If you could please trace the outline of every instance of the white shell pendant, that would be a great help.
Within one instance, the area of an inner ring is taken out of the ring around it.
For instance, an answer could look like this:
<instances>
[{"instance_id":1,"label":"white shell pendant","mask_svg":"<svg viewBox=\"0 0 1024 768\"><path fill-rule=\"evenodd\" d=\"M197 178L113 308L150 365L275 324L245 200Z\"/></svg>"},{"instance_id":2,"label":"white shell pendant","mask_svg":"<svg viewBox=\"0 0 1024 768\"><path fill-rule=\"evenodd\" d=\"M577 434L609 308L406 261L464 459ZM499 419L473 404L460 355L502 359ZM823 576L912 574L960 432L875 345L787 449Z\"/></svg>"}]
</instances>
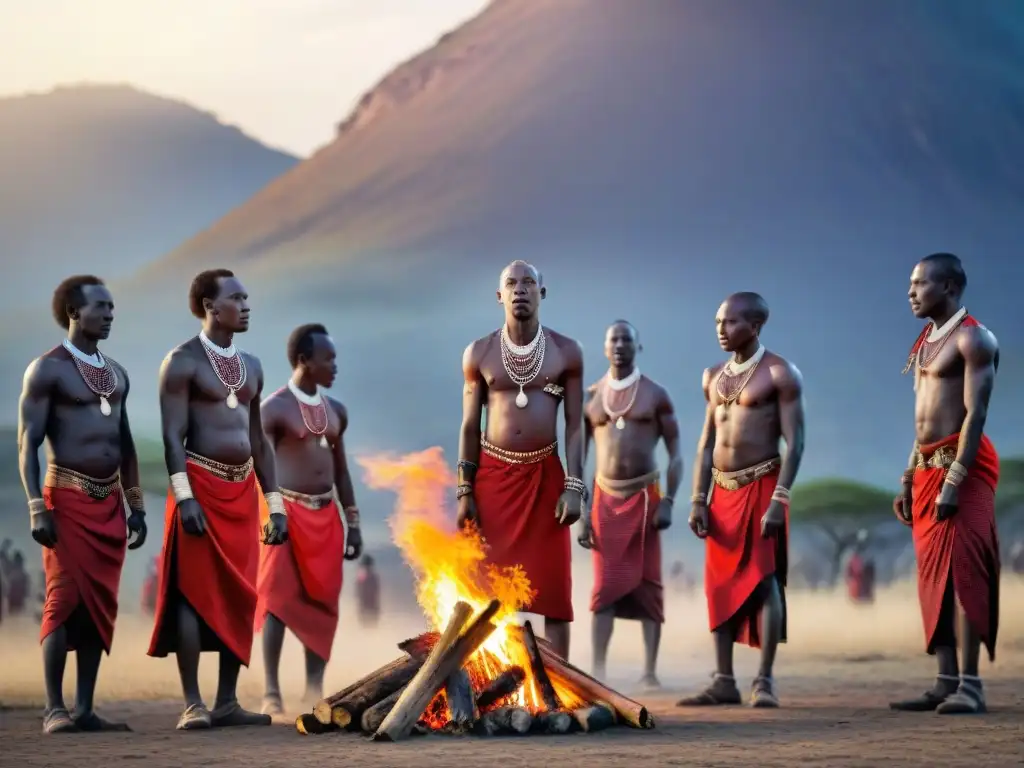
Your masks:
<instances>
[{"instance_id":1,"label":"white shell pendant","mask_svg":"<svg viewBox=\"0 0 1024 768\"><path fill-rule=\"evenodd\" d=\"M624 430L626 423L623 417L621 416L616 419L615 425L618 430Z\"/></svg>"},{"instance_id":2,"label":"white shell pendant","mask_svg":"<svg viewBox=\"0 0 1024 768\"><path fill-rule=\"evenodd\" d=\"M329 448L329 444L327 439L325 435L324 435L320 437L320 439L319 443L322 448Z\"/></svg>"},{"instance_id":3,"label":"white shell pendant","mask_svg":"<svg viewBox=\"0 0 1024 768\"><path fill-rule=\"evenodd\" d=\"M528 404L528 398L524 391L522 387L520 387L520 390L515 399L515 403L517 407L521 409L525 408Z\"/></svg>"},{"instance_id":4,"label":"white shell pendant","mask_svg":"<svg viewBox=\"0 0 1024 768\"><path fill-rule=\"evenodd\" d=\"M225 402L228 408L233 410L237 408L239 403L238 399L234 391L232 389L227 397Z\"/></svg>"},{"instance_id":5,"label":"white shell pendant","mask_svg":"<svg viewBox=\"0 0 1024 768\"><path fill-rule=\"evenodd\" d=\"M112 412L112 409L108 400L106 396L100 396L100 411L103 416L110 416Z\"/></svg>"}]
</instances>

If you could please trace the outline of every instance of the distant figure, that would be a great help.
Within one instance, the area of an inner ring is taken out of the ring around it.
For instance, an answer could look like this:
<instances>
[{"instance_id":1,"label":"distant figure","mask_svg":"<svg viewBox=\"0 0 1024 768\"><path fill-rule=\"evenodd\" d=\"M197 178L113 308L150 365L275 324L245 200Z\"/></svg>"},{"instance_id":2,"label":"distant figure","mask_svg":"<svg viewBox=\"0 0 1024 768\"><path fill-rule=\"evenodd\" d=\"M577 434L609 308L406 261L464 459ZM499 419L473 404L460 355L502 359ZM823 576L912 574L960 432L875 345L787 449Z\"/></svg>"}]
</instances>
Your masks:
<instances>
[{"instance_id":1,"label":"distant figure","mask_svg":"<svg viewBox=\"0 0 1024 768\"><path fill-rule=\"evenodd\" d=\"M973 714L988 711L978 665L982 643L994 659L998 623L1000 558L994 501L999 477L999 460L994 447L984 433L989 401L995 382L999 356L996 338L960 305L968 281L959 258L945 253L925 257L912 271L908 296L915 317L930 320L914 343L904 372L914 371L916 438L903 479L902 492L894 501L895 515L912 529L918 572L917 581L927 652L938 657L938 674L934 686L920 697L892 703L894 709L906 711L935 711L941 714Z\"/></svg>"},{"instance_id":2,"label":"distant figure","mask_svg":"<svg viewBox=\"0 0 1024 768\"><path fill-rule=\"evenodd\" d=\"M763 347L758 336L770 315L764 298L754 293L736 293L725 300L717 313L716 324L720 345L733 358L704 371L703 387L707 403L705 425L699 441L690 524L695 534L706 541L705 581L710 627L714 636L717 666L711 685L697 695L681 699L679 706L708 706L741 703L741 696L733 673L733 645L737 642L761 649L760 667L751 689L750 704L754 707L779 707L779 700L772 673L778 644L786 640L785 588L787 583L789 498L791 487L797 475L804 449L804 415L801 374L791 363ZM786 458L780 458L780 440L786 442Z\"/></svg>"},{"instance_id":3,"label":"distant figure","mask_svg":"<svg viewBox=\"0 0 1024 768\"><path fill-rule=\"evenodd\" d=\"M546 637L564 659L569 657L570 625L573 619L570 527L580 518L587 490L583 478L583 358L580 343L541 325L540 308L546 293L539 270L524 261L513 261L500 274L497 298L505 313L502 328L474 341L463 354L463 416L460 430L457 497L459 526L476 525L488 543L488 563L501 567L521 566L536 593L531 604L521 610L544 616ZM557 454L558 410L562 405L565 425L565 468Z\"/></svg>"},{"instance_id":4,"label":"distant figure","mask_svg":"<svg viewBox=\"0 0 1024 768\"><path fill-rule=\"evenodd\" d=\"M381 588L379 575L375 568L374 560L370 554L364 554L360 562L360 566L357 573L356 593L357 599L357 615L361 626L368 628L375 627L379 620L381 609Z\"/></svg>"},{"instance_id":5,"label":"distant figure","mask_svg":"<svg viewBox=\"0 0 1024 768\"><path fill-rule=\"evenodd\" d=\"M323 678L337 629L343 578L343 560L358 559L362 546L359 515L347 462L344 439L349 416L344 404L328 396L325 390L333 386L337 373L336 348L324 325L310 324L297 327L289 338L286 354L293 371L288 383L264 400L261 407L264 432L275 451L278 478L289 522L289 541L282 546L262 548L257 585L256 629L261 630L265 680L263 713L275 715L285 712L279 681L280 660L286 628L304 645L306 677L303 702L309 710L322 696ZM341 519L342 512L348 525L348 542Z\"/></svg>"},{"instance_id":6,"label":"distant figure","mask_svg":"<svg viewBox=\"0 0 1024 768\"><path fill-rule=\"evenodd\" d=\"M156 555L151 560L148 566L146 576L143 584L141 605L143 613L150 616L156 615L155 614L159 582L160 556Z\"/></svg>"},{"instance_id":7,"label":"distant figure","mask_svg":"<svg viewBox=\"0 0 1024 768\"><path fill-rule=\"evenodd\" d=\"M1018 539L1010 553L1010 565L1012 572L1018 575L1024 575L1024 539Z\"/></svg>"},{"instance_id":8,"label":"distant figure","mask_svg":"<svg viewBox=\"0 0 1024 768\"><path fill-rule=\"evenodd\" d=\"M845 576L849 599L856 604L873 604L875 595L875 565L874 560L867 552L868 533L865 529L858 532L857 544L847 564Z\"/></svg>"},{"instance_id":9,"label":"distant figure","mask_svg":"<svg viewBox=\"0 0 1024 768\"><path fill-rule=\"evenodd\" d=\"M0 545L0 623L1 625L4 615L7 576L10 565L10 561L8 553L12 544L11 539L5 539Z\"/></svg>"},{"instance_id":10,"label":"distant figure","mask_svg":"<svg viewBox=\"0 0 1024 768\"><path fill-rule=\"evenodd\" d=\"M126 369L103 355L97 346L108 338L114 317L114 298L101 279L80 274L62 281L53 294L52 309L55 321L67 332L64 342L32 361L24 375L19 424L20 471L31 518L31 537L41 546L47 591L40 632L46 693L43 733L76 731L123 730L125 725L105 721L93 712L94 694L102 654L110 652L118 609L118 588L127 548L135 550L143 545L147 531L136 451L125 406L131 388ZM63 683L67 654L74 649L78 660L75 710L69 713L64 702ZM37 451L46 443L47 471L43 476ZM125 501L130 511L126 520Z\"/></svg>"},{"instance_id":11,"label":"distant figure","mask_svg":"<svg viewBox=\"0 0 1024 768\"><path fill-rule=\"evenodd\" d=\"M31 580L24 564L24 558L21 551L14 551L12 562L7 581L7 603L10 616L15 617L24 613L30 592Z\"/></svg>"},{"instance_id":12,"label":"distant figure","mask_svg":"<svg viewBox=\"0 0 1024 768\"><path fill-rule=\"evenodd\" d=\"M636 368L636 356L640 349L636 328L626 321L617 321L607 329L603 349L611 367L588 391L584 414L585 435L584 462L592 438L597 456L592 510L584 516L578 542L593 553L594 581L591 602L594 676L606 677L606 659L615 619L640 620L646 657L642 684L650 690L661 687L655 671L664 617L664 593L661 568L661 531L671 526L674 497L682 480L683 462L679 450L679 431L673 404L666 390ZM656 450L663 440L668 452L667 494L660 495Z\"/></svg>"}]
</instances>

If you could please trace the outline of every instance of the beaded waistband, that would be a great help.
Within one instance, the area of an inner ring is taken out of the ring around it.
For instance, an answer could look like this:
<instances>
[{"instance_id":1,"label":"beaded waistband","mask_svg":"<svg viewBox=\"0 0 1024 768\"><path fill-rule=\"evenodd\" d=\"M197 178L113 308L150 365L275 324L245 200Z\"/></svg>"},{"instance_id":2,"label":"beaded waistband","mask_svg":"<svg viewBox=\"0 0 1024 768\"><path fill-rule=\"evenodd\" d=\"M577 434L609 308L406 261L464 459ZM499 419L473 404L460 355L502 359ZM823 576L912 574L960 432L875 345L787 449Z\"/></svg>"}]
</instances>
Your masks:
<instances>
[{"instance_id":1,"label":"beaded waistband","mask_svg":"<svg viewBox=\"0 0 1024 768\"><path fill-rule=\"evenodd\" d=\"M279 488L280 493L284 499L297 503L307 508L315 510L323 509L331 504L334 500L334 492L332 491L319 494L306 494L283 488Z\"/></svg>"},{"instance_id":2,"label":"beaded waistband","mask_svg":"<svg viewBox=\"0 0 1024 768\"><path fill-rule=\"evenodd\" d=\"M638 477L624 480L611 479L600 475L595 476L595 483L605 494L619 498L627 498L641 492L653 484L658 482L660 477L659 471L655 470Z\"/></svg>"},{"instance_id":3,"label":"beaded waistband","mask_svg":"<svg viewBox=\"0 0 1024 768\"><path fill-rule=\"evenodd\" d=\"M781 457L774 457L748 468L727 472L712 468L712 477L716 485L726 490L737 490L769 474L781 467Z\"/></svg>"},{"instance_id":4,"label":"beaded waistband","mask_svg":"<svg viewBox=\"0 0 1024 768\"><path fill-rule=\"evenodd\" d=\"M229 482L240 482L246 480L253 470L253 460L251 456L243 465L230 465L215 461L192 452L186 451L187 460L203 468L219 479Z\"/></svg>"},{"instance_id":5,"label":"beaded waistband","mask_svg":"<svg viewBox=\"0 0 1024 768\"><path fill-rule=\"evenodd\" d=\"M484 454L510 464L530 464L539 462L554 454L557 450L557 442L538 450L527 452L518 452L506 450L492 444L482 438L481 443L481 450Z\"/></svg>"},{"instance_id":6,"label":"beaded waistband","mask_svg":"<svg viewBox=\"0 0 1024 768\"><path fill-rule=\"evenodd\" d=\"M916 469L948 469L956 459L957 453L957 445L947 445L938 448L927 456L918 453L916 459Z\"/></svg>"},{"instance_id":7,"label":"beaded waistband","mask_svg":"<svg viewBox=\"0 0 1024 768\"><path fill-rule=\"evenodd\" d=\"M96 479L75 471L54 465L50 465L47 470L43 486L56 489L72 489L80 491L93 498L99 500L105 499L120 488L119 474L115 474L109 478L103 479Z\"/></svg>"}]
</instances>

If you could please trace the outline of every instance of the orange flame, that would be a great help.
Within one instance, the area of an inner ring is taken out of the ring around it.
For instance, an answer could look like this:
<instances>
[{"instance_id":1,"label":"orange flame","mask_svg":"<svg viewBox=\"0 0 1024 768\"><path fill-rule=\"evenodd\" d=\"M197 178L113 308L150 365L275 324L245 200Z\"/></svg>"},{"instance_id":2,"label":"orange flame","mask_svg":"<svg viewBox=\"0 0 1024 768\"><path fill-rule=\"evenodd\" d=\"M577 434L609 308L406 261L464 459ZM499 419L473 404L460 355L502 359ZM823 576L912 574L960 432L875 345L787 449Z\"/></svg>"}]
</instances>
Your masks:
<instances>
[{"instance_id":1,"label":"orange flame","mask_svg":"<svg viewBox=\"0 0 1024 768\"><path fill-rule=\"evenodd\" d=\"M536 595L522 567L500 568L486 563L486 545L477 530L459 531L455 525L455 515L447 502L457 478L445 461L441 447L433 447L423 451L402 456L387 454L356 458L364 472L363 480L371 489L395 491L397 498L394 512L389 520L393 538L416 577L417 599L433 630L442 631L458 602L463 600L479 612L493 599L499 599L502 607L494 620L497 628L470 661L469 671L476 690L513 664L526 670L526 680L518 692L504 703L526 707L535 712L544 708L523 644L514 631L516 614ZM558 690L564 704L576 698L571 692Z\"/></svg>"}]
</instances>

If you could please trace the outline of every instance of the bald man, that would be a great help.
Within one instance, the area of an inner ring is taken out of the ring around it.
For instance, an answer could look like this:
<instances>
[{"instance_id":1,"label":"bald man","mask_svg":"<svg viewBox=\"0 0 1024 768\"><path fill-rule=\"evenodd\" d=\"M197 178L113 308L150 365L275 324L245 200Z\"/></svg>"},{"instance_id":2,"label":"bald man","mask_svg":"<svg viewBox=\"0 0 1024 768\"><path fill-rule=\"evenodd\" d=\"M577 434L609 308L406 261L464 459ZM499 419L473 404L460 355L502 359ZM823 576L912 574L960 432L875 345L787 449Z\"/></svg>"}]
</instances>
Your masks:
<instances>
[{"instance_id":1,"label":"bald man","mask_svg":"<svg viewBox=\"0 0 1024 768\"><path fill-rule=\"evenodd\" d=\"M497 298L505 313L502 327L468 345L463 355L464 391L459 453L457 494L460 526L477 526L487 542L489 563L501 567L521 566L536 594L521 610L544 617L546 635L564 657L569 657L569 623L573 620L571 570L570 526L581 517L586 489L583 479L583 354L579 343L540 324L540 305L546 294L539 271L524 261L511 262L501 273ZM557 452L557 423L559 406L564 404L565 438L565 470ZM485 433L481 425L484 406L487 410Z\"/></svg>"},{"instance_id":2,"label":"bald man","mask_svg":"<svg viewBox=\"0 0 1024 768\"><path fill-rule=\"evenodd\" d=\"M756 293L738 293L726 298L715 317L719 344L732 358L705 370L702 384L707 403L705 424L699 441L689 527L706 542L705 581L710 626L715 642L717 668L712 682L704 691L680 701L679 706L706 706L741 703L741 697L733 672L733 645L738 642L761 649L761 665L752 686L750 704L755 707L776 707L780 705L772 675L777 645L786 639L785 589L787 572L789 491L796 477L802 457L804 438L804 418L801 375L794 365L763 347L759 336L770 314L765 300ZM780 439L786 443L785 457L780 459Z\"/></svg>"}]
</instances>

